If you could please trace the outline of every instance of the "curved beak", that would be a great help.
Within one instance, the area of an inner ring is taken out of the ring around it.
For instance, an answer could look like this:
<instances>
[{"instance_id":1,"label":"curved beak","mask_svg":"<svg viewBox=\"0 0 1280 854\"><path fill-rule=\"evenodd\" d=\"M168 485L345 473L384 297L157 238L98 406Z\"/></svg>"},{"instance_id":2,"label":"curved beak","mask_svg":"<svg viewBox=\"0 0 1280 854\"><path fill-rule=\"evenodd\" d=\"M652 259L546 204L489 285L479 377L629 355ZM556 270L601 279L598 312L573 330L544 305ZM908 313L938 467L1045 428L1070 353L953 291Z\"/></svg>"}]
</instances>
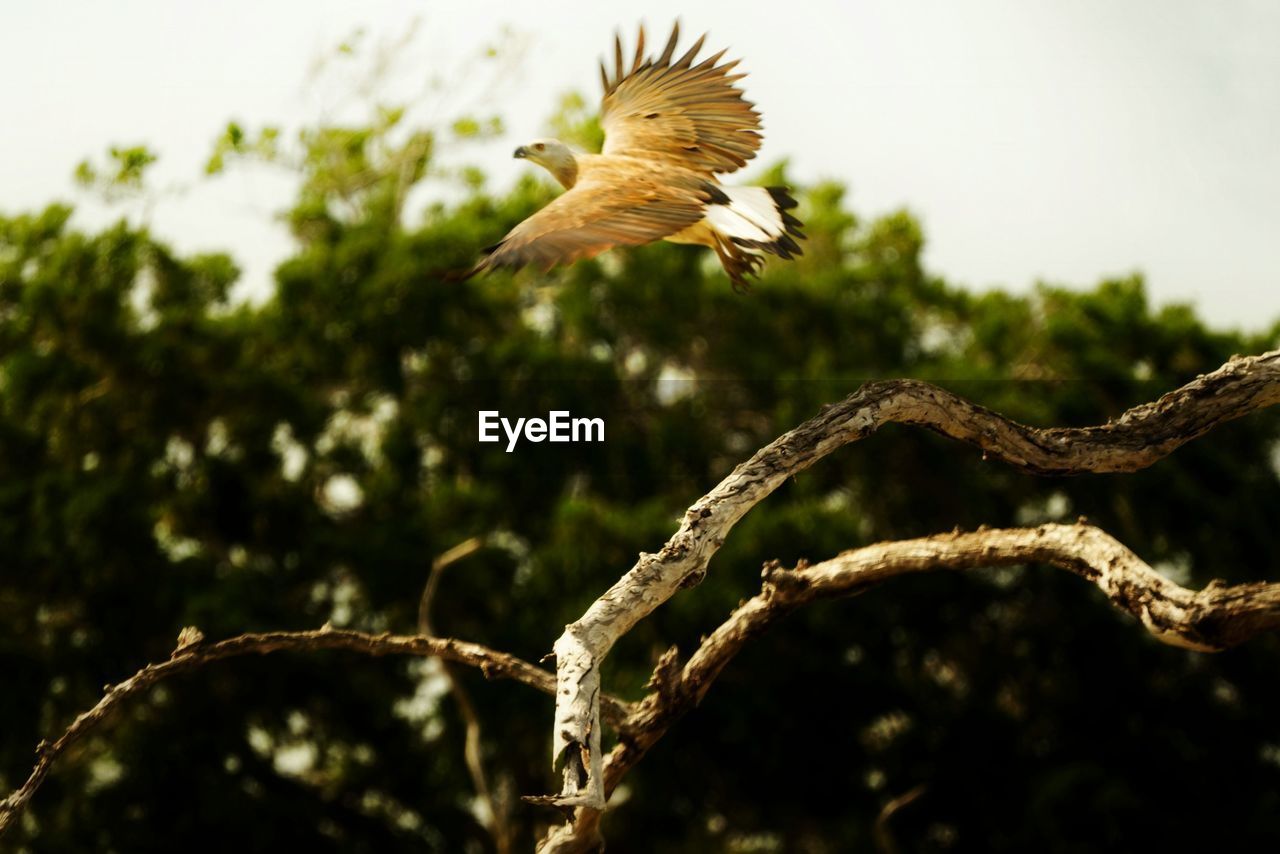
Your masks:
<instances>
[{"instance_id":1,"label":"curved beak","mask_svg":"<svg viewBox=\"0 0 1280 854\"><path fill-rule=\"evenodd\" d=\"M528 151L525 146L521 146L516 148L514 152L513 157L518 159L527 158L528 156Z\"/></svg>"}]
</instances>

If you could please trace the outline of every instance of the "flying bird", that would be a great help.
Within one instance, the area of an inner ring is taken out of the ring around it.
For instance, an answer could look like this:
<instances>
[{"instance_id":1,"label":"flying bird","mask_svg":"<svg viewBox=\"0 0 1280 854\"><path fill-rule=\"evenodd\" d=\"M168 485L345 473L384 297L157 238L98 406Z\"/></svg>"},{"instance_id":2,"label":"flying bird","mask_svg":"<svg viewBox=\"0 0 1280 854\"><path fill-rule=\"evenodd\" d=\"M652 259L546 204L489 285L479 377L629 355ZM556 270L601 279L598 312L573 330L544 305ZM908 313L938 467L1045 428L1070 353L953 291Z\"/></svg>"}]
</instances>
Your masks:
<instances>
[{"instance_id":1,"label":"flying bird","mask_svg":"<svg viewBox=\"0 0 1280 854\"><path fill-rule=\"evenodd\" d=\"M660 56L646 56L643 25L630 67L624 64L621 37L615 37L614 71L600 65L604 94L600 116L606 139L600 154L576 152L558 139L538 139L517 148L513 155L545 167L567 191L511 230L500 242L488 248L472 272L533 265L542 269L594 256L614 246L646 244L658 240L713 248L737 292L748 289L746 277L759 272L765 252L788 260L802 252L796 238L803 239L800 221L789 212L797 204L785 187L722 186L717 176L733 172L754 157L761 143L760 116L737 83L745 74L730 74L740 60L718 64L725 50L694 64L707 36L701 36L685 54L673 60L680 31L677 21Z\"/></svg>"}]
</instances>

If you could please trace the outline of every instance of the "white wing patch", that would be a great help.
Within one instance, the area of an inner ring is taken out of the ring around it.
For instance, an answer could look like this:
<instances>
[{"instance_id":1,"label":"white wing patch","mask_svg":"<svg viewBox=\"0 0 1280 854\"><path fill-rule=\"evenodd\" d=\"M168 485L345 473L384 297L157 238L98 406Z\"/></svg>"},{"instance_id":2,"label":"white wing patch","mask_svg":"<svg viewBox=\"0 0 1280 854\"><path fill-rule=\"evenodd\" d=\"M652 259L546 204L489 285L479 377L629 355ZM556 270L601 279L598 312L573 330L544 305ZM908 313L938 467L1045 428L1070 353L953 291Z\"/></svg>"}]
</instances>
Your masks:
<instances>
[{"instance_id":1,"label":"white wing patch","mask_svg":"<svg viewBox=\"0 0 1280 854\"><path fill-rule=\"evenodd\" d=\"M721 187L729 200L728 204L715 204L708 206L705 216L706 221L716 232L729 239L736 238L754 243L769 243L781 237L786 230L782 215L769 191L762 187Z\"/></svg>"},{"instance_id":2,"label":"white wing patch","mask_svg":"<svg viewBox=\"0 0 1280 854\"><path fill-rule=\"evenodd\" d=\"M798 206L785 187L725 187L716 185L710 195L716 200L705 207L703 216L697 223L665 238L669 242L703 245L714 249L737 291L748 290L747 276L758 274L764 262L764 254L771 254L788 260L804 253L796 240L804 238L800 222L790 211Z\"/></svg>"}]
</instances>

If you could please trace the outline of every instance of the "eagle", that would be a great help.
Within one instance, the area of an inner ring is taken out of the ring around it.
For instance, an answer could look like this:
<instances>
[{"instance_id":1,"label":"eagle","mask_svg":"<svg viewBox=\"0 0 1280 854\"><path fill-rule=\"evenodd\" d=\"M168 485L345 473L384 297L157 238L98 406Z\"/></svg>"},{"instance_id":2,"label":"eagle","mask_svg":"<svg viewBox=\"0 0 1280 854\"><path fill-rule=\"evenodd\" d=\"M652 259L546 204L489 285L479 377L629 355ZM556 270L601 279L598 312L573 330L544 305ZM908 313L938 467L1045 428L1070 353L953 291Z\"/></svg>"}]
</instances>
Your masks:
<instances>
[{"instance_id":1,"label":"eagle","mask_svg":"<svg viewBox=\"0 0 1280 854\"><path fill-rule=\"evenodd\" d=\"M645 31L641 25L633 60L625 65L621 37L615 36L613 73L600 62L604 93L600 117L606 140L599 154L577 152L556 138L537 139L515 149L514 156L545 167L567 191L513 228L499 243L489 247L471 273L532 265L545 271L557 264L590 258L614 246L646 244L657 240L705 246L715 251L736 292L748 290L747 276L758 274L766 253L788 259L801 254L802 224L790 211L797 205L786 187L723 186L717 177L743 167L757 152L762 140L760 116L737 83L746 75L731 72L741 60L720 63L724 50L698 62L696 58L706 40L705 34L678 58L674 58L680 30L677 21L663 51L655 58L645 53Z\"/></svg>"}]
</instances>

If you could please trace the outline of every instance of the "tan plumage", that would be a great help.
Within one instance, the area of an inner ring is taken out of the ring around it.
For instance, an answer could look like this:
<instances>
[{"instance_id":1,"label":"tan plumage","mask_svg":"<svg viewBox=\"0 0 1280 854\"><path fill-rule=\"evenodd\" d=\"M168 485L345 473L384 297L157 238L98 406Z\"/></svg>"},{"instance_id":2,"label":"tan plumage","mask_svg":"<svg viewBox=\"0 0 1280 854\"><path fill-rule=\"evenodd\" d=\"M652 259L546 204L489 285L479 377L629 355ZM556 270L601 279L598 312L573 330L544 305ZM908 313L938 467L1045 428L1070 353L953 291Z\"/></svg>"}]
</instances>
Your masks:
<instances>
[{"instance_id":1,"label":"tan plumage","mask_svg":"<svg viewBox=\"0 0 1280 854\"><path fill-rule=\"evenodd\" d=\"M615 245L642 245L680 231L702 220L711 189L706 179L686 170L666 168L656 169L644 160L622 156L578 155L579 174L571 189L516 226L495 248L481 264L488 267L535 265L545 270L556 264L590 258Z\"/></svg>"},{"instance_id":2,"label":"tan plumage","mask_svg":"<svg viewBox=\"0 0 1280 854\"><path fill-rule=\"evenodd\" d=\"M680 30L677 22L662 53L656 58L645 56L643 27L632 62L624 66L621 40L616 38L613 74L601 63L604 92L601 121L607 137L601 155L574 153L557 140L537 140L515 152L546 167L568 191L517 226L493 247L473 271L533 264L546 270L555 264L589 258L615 245L639 245L660 239L709 246L715 250L736 288L746 288L745 275L759 271L762 251L788 258L800 254L798 221L787 211L796 205L784 188L722 187L714 176L734 171L753 157L761 145L760 117L737 84L744 75L731 73L738 61L717 65L724 51L695 64L705 36L674 60Z\"/></svg>"},{"instance_id":3,"label":"tan plumage","mask_svg":"<svg viewBox=\"0 0 1280 854\"><path fill-rule=\"evenodd\" d=\"M760 147L760 117L735 83L746 75L729 73L739 61L716 66L724 50L695 66L692 62L704 43L705 34L679 60L671 61L680 32L677 22L662 55L655 61L643 61L644 31L641 27L635 59L630 70L623 74L620 39L616 39L616 71L611 79L601 64L605 92L601 121L606 137L603 154L646 154L712 173L729 173L746 164Z\"/></svg>"}]
</instances>

